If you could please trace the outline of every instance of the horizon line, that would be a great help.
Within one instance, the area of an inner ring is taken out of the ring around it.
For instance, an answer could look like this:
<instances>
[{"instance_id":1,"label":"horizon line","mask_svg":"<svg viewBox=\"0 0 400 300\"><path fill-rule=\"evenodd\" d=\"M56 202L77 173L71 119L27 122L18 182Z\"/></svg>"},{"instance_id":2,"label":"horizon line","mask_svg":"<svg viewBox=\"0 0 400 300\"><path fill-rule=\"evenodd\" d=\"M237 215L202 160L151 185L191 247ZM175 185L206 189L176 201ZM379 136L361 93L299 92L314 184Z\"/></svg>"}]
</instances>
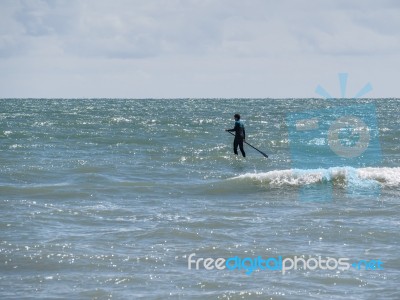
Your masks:
<instances>
[{"instance_id":1,"label":"horizon line","mask_svg":"<svg viewBox=\"0 0 400 300\"><path fill-rule=\"evenodd\" d=\"M123 98L99 97L73 97L69 98L55 97L8 97L4 98L0 97L0 101L3 100L277 100L300 99L309 99L332 100L336 100L345 99L349 100L353 99L362 100L372 100L395 99L400 99L400 98L396 97L365 97L361 98L351 97L334 97L330 98L316 97L268 97L264 98L260 97L237 97L233 98L227 97L183 97L161 98L157 98L151 97L147 98L143 97L137 98L129 98L121 97Z\"/></svg>"}]
</instances>

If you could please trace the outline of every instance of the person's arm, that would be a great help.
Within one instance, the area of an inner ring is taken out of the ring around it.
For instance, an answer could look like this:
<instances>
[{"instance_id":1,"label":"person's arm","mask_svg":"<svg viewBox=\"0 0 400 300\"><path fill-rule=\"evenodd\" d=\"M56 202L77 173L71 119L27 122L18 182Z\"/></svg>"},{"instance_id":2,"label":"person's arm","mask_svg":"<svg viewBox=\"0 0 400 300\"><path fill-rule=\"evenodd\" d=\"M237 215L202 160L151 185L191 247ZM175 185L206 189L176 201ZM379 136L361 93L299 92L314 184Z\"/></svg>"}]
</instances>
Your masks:
<instances>
[{"instance_id":1,"label":"person's arm","mask_svg":"<svg viewBox=\"0 0 400 300\"><path fill-rule=\"evenodd\" d=\"M233 129L226 129L226 131L231 132L238 132L240 129L240 124L237 122L235 122L235 125Z\"/></svg>"},{"instance_id":2,"label":"person's arm","mask_svg":"<svg viewBox=\"0 0 400 300\"><path fill-rule=\"evenodd\" d=\"M245 141L245 127L243 127L243 138Z\"/></svg>"},{"instance_id":3,"label":"person's arm","mask_svg":"<svg viewBox=\"0 0 400 300\"><path fill-rule=\"evenodd\" d=\"M237 131L237 127L238 125L236 122L235 125L233 129L226 129L226 131L231 132L236 132Z\"/></svg>"}]
</instances>

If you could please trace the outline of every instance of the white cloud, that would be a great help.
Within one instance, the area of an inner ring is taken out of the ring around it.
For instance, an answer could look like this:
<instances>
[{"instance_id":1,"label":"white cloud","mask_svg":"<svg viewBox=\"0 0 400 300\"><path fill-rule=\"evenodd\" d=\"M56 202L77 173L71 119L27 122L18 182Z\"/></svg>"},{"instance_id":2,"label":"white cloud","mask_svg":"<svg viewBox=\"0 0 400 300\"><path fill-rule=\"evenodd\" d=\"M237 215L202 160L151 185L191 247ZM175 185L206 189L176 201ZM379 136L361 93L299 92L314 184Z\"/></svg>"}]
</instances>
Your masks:
<instances>
[{"instance_id":1,"label":"white cloud","mask_svg":"<svg viewBox=\"0 0 400 300\"><path fill-rule=\"evenodd\" d=\"M362 1L326 0L270 1L260 0L244 1L222 0L168 0L131 1L125 0L71 1L41 0L19 1L3 0L0 4L0 97L20 96L29 97L182 97L294 97L315 96L313 87L326 77L334 78L337 72L348 71L366 82L373 78L383 85L377 96L393 96L399 93L399 87L388 85L394 81L387 76L397 76L400 68L400 5L398 1Z\"/></svg>"}]
</instances>

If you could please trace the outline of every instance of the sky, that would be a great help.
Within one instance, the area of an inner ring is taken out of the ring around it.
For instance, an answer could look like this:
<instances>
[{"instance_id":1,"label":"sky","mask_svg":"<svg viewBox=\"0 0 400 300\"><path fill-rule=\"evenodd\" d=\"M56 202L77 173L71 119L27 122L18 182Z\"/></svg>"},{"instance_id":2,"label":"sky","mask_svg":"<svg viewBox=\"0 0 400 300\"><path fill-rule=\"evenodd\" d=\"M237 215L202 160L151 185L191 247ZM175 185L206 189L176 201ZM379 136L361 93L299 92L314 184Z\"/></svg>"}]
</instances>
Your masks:
<instances>
[{"instance_id":1,"label":"sky","mask_svg":"<svg viewBox=\"0 0 400 300\"><path fill-rule=\"evenodd\" d=\"M371 98L400 97L400 1L394 0L229 0L0 0L0 98L281 98L320 97L315 90L320 84L334 97L341 97L337 73L348 73L346 97L353 97L365 84L370 83L373 89L365 96Z\"/></svg>"}]
</instances>

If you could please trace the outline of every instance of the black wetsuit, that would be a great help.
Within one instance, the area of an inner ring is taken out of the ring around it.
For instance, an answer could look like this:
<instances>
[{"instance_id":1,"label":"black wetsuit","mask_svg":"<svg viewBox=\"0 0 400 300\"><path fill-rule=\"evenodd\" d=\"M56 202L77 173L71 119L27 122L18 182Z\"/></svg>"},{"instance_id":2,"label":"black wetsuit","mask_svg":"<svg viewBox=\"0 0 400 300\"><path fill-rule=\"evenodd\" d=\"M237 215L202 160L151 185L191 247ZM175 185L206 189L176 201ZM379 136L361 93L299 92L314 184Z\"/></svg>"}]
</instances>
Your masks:
<instances>
[{"instance_id":1,"label":"black wetsuit","mask_svg":"<svg viewBox=\"0 0 400 300\"><path fill-rule=\"evenodd\" d=\"M238 145L243 156L243 157L247 157L246 156L243 145L245 138L245 128L243 122L239 121L241 120L236 120L238 121L235 121L235 127L232 129L227 130L227 131L232 132L234 131L235 133L235 137L233 145L233 149L235 154L238 155L238 150L237 152Z\"/></svg>"}]
</instances>

